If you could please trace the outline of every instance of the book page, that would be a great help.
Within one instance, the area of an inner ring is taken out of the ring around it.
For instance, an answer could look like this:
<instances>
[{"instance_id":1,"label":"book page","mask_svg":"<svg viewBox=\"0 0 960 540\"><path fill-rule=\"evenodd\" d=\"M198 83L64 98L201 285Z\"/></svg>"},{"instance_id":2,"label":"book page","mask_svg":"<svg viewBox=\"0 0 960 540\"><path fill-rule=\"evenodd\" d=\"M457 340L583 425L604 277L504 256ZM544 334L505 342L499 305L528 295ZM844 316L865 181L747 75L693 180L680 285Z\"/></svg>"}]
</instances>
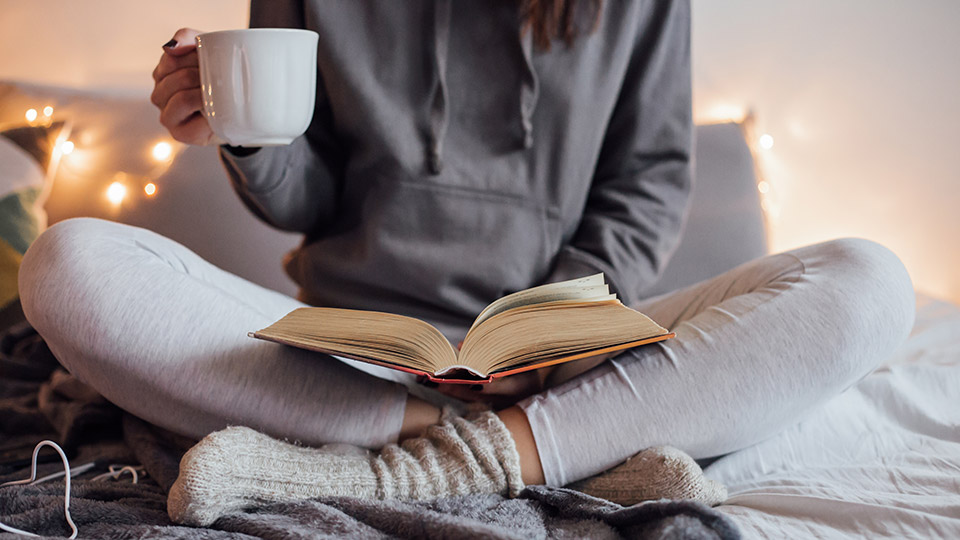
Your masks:
<instances>
[{"instance_id":1,"label":"book page","mask_svg":"<svg viewBox=\"0 0 960 540\"><path fill-rule=\"evenodd\" d=\"M516 292L501 298L488 305L479 315L470 328L472 330L488 318L508 310L528 305L550 302L573 300L584 301L597 301L615 298L615 295L610 295L602 273L555 283L547 284Z\"/></svg>"},{"instance_id":2,"label":"book page","mask_svg":"<svg viewBox=\"0 0 960 540\"><path fill-rule=\"evenodd\" d=\"M582 352L607 348L615 348L622 344L636 343L670 333L648 317L623 305L616 299L605 301L566 301L527 305L500 313L466 336L460 354L460 361L487 376L508 367L572 357Z\"/></svg>"},{"instance_id":3,"label":"book page","mask_svg":"<svg viewBox=\"0 0 960 540\"><path fill-rule=\"evenodd\" d=\"M318 307L305 307L296 309L268 327L252 333L253 337L331 354L340 354L349 358L383 363L431 372L435 370L437 365L448 365L456 362L457 355L455 350L446 338L435 328L427 323L414 318L389 313Z\"/></svg>"}]
</instances>

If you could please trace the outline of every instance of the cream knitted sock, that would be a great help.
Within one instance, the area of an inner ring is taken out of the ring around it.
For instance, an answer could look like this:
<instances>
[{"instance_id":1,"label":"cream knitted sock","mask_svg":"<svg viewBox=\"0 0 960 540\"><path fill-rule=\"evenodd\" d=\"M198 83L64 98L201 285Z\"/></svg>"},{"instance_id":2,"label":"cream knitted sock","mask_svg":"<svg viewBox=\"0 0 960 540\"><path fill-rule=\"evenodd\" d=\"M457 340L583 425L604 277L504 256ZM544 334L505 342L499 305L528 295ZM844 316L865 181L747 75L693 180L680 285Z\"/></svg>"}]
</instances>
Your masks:
<instances>
[{"instance_id":1,"label":"cream knitted sock","mask_svg":"<svg viewBox=\"0 0 960 540\"><path fill-rule=\"evenodd\" d=\"M723 485L704 476L701 468L689 455L675 448L663 446L645 449L622 464L596 476L570 484L566 487L626 506L649 500L666 499L692 499L713 507L727 499L727 490Z\"/></svg>"},{"instance_id":2,"label":"cream knitted sock","mask_svg":"<svg viewBox=\"0 0 960 540\"><path fill-rule=\"evenodd\" d=\"M523 489L517 450L508 430L496 415L488 411L466 419L445 410L440 423L429 427L421 438L407 439L400 445L390 444L375 452L347 445L328 445L318 449L299 446L277 440L248 428L232 427L208 435L185 454L180 463L180 473L168 496L168 513L173 521L193 525L207 526L223 514L264 503L289 502L325 496L345 496L367 498L418 500L473 493L497 493L514 497Z\"/></svg>"}]
</instances>

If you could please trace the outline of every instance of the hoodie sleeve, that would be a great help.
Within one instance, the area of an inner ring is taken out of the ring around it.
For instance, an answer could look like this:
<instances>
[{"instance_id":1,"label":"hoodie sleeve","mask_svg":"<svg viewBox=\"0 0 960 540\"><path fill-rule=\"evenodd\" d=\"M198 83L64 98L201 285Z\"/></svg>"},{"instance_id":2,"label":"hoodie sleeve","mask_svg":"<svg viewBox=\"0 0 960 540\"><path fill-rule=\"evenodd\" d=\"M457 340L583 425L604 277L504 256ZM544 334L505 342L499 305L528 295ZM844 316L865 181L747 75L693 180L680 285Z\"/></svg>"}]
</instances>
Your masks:
<instances>
[{"instance_id":1,"label":"hoodie sleeve","mask_svg":"<svg viewBox=\"0 0 960 540\"><path fill-rule=\"evenodd\" d=\"M306 133L287 146L265 147L253 151L232 149L226 146L220 146L220 156L234 188L246 206L265 222L280 229L308 234L315 233L333 218L342 171L342 160L339 156L345 155L332 134L333 121L328 100L324 94L322 77L318 74L317 87L318 91L313 119ZM250 11L250 27L281 27L304 28L304 8L302 0L252 0Z\"/></svg>"},{"instance_id":2,"label":"hoodie sleeve","mask_svg":"<svg viewBox=\"0 0 960 540\"><path fill-rule=\"evenodd\" d=\"M572 241L562 249L547 282L559 281L601 271L607 276L607 281L625 303L635 302L643 291L656 280L678 243L691 186L690 169L692 134L689 0L651 2L639 23L637 38L618 99L608 125L582 218Z\"/></svg>"}]
</instances>

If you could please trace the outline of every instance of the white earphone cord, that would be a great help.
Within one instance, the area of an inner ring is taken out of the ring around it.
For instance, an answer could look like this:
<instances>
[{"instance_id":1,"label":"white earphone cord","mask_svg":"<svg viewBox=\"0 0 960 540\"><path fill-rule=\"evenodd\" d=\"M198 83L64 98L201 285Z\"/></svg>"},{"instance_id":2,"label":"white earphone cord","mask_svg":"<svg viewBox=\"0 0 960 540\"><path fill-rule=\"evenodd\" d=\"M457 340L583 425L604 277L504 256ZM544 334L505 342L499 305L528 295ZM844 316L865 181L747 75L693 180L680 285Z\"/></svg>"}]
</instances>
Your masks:
<instances>
[{"instance_id":1,"label":"white earphone cord","mask_svg":"<svg viewBox=\"0 0 960 540\"><path fill-rule=\"evenodd\" d=\"M27 484L35 485L61 477L65 477L65 489L64 516L73 531L69 539L75 539L79 531L72 519L69 508L71 485L71 478L83 474L96 466L96 462L90 462L71 469L69 461L61 447L56 442L45 440L37 444L33 452L30 479L12 481L0 484L0 487ZM50 446L56 450L65 466L63 471L47 475L41 478L36 478L37 472L37 462L39 451L43 446ZM116 480L125 472L131 475L133 484L137 484L141 474L147 474L142 466L110 464L107 472L96 476L90 481L97 481L109 478ZM37 538L39 535L0 523L0 531L4 531Z\"/></svg>"},{"instance_id":2,"label":"white earphone cord","mask_svg":"<svg viewBox=\"0 0 960 540\"><path fill-rule=\"evenodd\" d=\"M44 440L37 444L33 452L32 460L31 475L29 479L9 482L0 485L0 487L25 484L38 483L63 475L65 480L64 514L67 522L72 529L72 533L68 538L75 539L78 533L78 529L74 523L69 510L71 483L72 476L68 459L60 446L51 440ZM51 446L59 454L64 466L64 472L51 475L37 480L37 459L39 451L43 446ZM39 535L12 527L0 523L0 530L32 537L38 537ZM79 474L93 467L93 462L78 468L73 474Z\"/></svg>"}]
</instances>

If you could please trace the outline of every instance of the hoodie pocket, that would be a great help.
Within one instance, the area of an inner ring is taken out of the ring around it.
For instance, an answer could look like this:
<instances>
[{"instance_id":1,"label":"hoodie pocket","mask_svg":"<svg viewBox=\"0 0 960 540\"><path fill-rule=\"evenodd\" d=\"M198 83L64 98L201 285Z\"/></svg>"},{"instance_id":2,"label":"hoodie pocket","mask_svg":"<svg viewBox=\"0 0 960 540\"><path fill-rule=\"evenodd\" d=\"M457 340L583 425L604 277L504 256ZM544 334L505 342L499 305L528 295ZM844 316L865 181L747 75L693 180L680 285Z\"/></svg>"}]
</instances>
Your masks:
<instances>
[{"instance_id":1,"label":"hoodie pocket","mask_svg":"<svg viewBox=\"0 0 960 540\"><path fill-rule=\"evenodd\" d=\"M378 309L376 302L378 296L392 309L419 316L441 313L458 318L473 318L490 302L508 293L538 284L549 272L552 258L558 247L551 233L556 218L541 205L518 196L476 189L381 176L366 184L362 196L352 197L348 190L346 208L352 208L353 217L345 216L341 223L350 225L303 248L310 255L300 254L300 268L309 263L311 276L302 276L322 289L317 296L326 299L325 303L345 304L329 297L337 293L326 288L342 284L341 290L366 292L371 298L346 300L347 305L368 309Z\"/></svg>"}]
</instances>

